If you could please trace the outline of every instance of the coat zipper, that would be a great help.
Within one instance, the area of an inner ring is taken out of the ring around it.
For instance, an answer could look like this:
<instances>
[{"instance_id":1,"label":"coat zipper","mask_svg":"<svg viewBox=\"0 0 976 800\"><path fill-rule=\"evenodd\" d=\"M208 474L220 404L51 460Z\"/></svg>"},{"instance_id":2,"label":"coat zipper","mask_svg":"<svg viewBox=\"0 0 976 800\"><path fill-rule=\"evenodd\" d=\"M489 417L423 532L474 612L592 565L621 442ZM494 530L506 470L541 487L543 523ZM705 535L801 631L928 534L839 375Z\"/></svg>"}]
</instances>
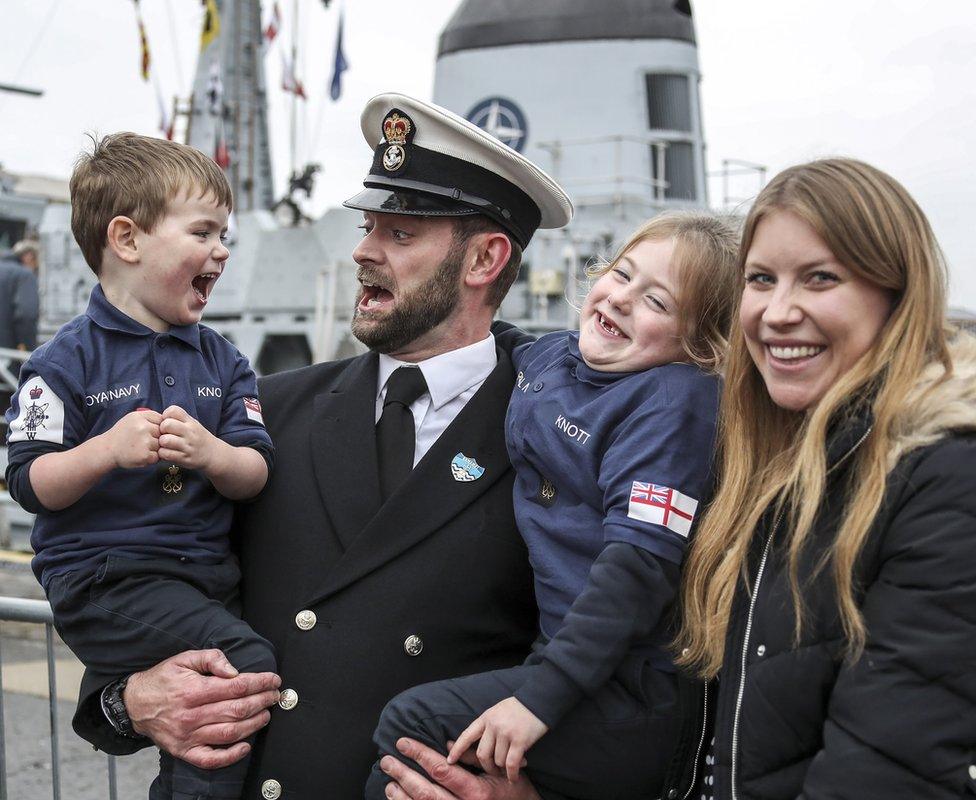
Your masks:
<instances>
[{"instance_id":1,"label":"coat zipper","mask_svg":"<svg viewBox=\"0 0 976 800\"><path fill-rule=\"evenodd\" d=\"M693 766L692 778L687 792L681 800L687 800L694 790L697 780L697 775L701 756L707 732L708 700L708 682L704 682L704 695L702 725L700 740L696 750Z\"/></svg>"},{"instance_id":2,"label":"coat zipper","mask_svg":"<svg viewBox=\"0 0 976 800\"><path fill-rule=\"evenodd\" d=\"M786 505L776 516L772 530L764 548L750 602L743 642L740 677L733 722L731 765L731 800L738 800L737 788L738 736L742 702L744 694L747 660L754 610L771 544L776 534ZM828 474L845 462L865 440L874 428L872 424L855 444L828 470Z\"/></svg>"},{"instance_id":3,"label":"coat zipper","mask_svg":"<svg viewBox=\"0 0 976 800\"><path fill-rule=\"evenodd\" d=\"M741 706L744 692L747 658L755 605L770 547L776 533L785 509L785 504L776 517L772 530L764 548L750 602L743 642L740 677L733 722L731 765L731 790L732 800L737 800L737 767L738 737Z\"/></svg>"}]
</instances>

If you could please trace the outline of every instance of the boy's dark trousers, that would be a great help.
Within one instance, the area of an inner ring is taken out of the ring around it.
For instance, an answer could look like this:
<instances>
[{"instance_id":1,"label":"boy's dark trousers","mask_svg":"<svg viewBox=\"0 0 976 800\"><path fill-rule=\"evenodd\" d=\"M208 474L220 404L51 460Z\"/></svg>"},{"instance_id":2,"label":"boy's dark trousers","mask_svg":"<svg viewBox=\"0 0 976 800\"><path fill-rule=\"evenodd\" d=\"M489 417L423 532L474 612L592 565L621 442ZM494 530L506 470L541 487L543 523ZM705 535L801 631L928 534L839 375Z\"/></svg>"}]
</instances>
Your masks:
<instances>
[{"instance_id":1,"label":"boy's dark trousers","mask_svg":"<svg viewBox=\"0 0 976 800\"><path fill-rule=\"evenodd\" d=\"M526 771L537 791L546 799L569 798L576 800L646 800L657 797L680 730L675 674L655 669L647 658L630 656L612 679L593 696L585 697L526 753ZM420 685L398 695L384 708L374 738L381 755L390 754L422 773L421 767L399 754L394 745L399 737L412 737L446 755L446 742L454 739L485 710L515 693L526 679L538 656L534 652L522 666ZM376 762L370 774L365 793L366 800L382 800L388 779Z\"/></svg>"},{"instance_id":2,"label":"boy's dark trousers","mask_svg":"<svg viewBox=\"0 0 976 800\"><path fill-rule=\"evenodd\" d=\"M258 635L235 614L239 611L237 587L241 576L235 559L216 565L194 564L178 558L155 558L139 559L110 555L94 574L71 573L52 577L47 583L47 593L54 615L55 626L64 641L88 668L104 676L106 685L120 676L147 669L184 650L220 648L239 672L277 671L273 645ZM218 770L205 770L161 753L160 774L150 787L149 800L209 800L239 798L248 766L248 759Z\"/></svg>"}]
</instances>

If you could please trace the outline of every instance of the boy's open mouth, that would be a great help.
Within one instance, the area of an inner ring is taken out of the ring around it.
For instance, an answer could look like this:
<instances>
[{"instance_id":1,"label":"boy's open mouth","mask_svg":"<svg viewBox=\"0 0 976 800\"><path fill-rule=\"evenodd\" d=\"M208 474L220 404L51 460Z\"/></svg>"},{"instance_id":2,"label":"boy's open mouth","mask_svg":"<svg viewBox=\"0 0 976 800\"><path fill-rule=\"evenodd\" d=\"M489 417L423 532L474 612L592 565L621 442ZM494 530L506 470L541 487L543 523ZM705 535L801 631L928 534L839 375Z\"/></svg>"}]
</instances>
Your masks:
<instances>
[{"instance_id":1,"label":"boy's open mouth","mask_svg":"<svg viewBox=\"0 0 976 800\"><path fill-rule=\"evenodd\" d=\"M218 272L208 272L197 275L191 282L194 291L201 302L206 303L213 286L220 273Z\"/></svg>"}]
</instances>

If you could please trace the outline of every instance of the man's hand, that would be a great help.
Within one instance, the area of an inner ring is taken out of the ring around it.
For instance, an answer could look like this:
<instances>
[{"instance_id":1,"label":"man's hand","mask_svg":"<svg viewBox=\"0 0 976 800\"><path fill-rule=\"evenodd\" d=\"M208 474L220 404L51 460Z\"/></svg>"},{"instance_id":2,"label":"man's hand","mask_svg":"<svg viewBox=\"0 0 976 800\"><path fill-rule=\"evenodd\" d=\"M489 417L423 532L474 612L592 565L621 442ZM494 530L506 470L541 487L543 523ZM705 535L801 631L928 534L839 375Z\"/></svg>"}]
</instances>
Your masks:
<instances>
[{"instance_id":1,"label":"man's hand","mask_svg":"<svg viewBox=\"0 0 976 800\"><path fill-rule=\"evenodd\" d=\"M386 788L386 796L392 800L541 800L533 786L523 774L516 782L510 782L500 770L492 765L490 772L477 775L456 764L449 764L444 756L414 740L403 738L396 743L398 751L421 766L433 779L435 783L391 756L385 756L380 763L382 770L394 780Z\"/></svg>"},{"instance_id":2,"label":"man's hand","mask_svg":"<svg viewBox=\"0 0 976 800\"><path fill-rule=\"evenodd\" d=\"M103 436L116 467L126 469L144 467L157 463L160 458L158 453L159 447L160 424L164 418L158 413L148 409L140 409L127 414L117 421Z\"/></svg>"},{"instance_id":3,"label":"man's hand","mask_svg":"<svg viewBox=\"0 0 976 800\"><path fill-rule=\"evenodd\" d=\"M164 410L159 428L159 458L164 461L171 462L187 468L207 471L214 459L215 454L220 447L226 445L209 431L197 420L191 416L181 407L173 405Z\"/></svg>"},{"instance_id":4,"label":"man's hand","mask_svg":"<svg viewBox=\"0 0 976 800\"><path fill-rule=\"evenodd\" d=\"M243 740L268 723L271 714L265 709L278 700L279 677L272 673L238 673L220 650L184 651L146 671L132 674L123 693L123 699L136 732L149 737L158 747L195 766L205 769L215 769L235 763L248 754L251 746Z\"/></svg>"},{"instance_id":5,"label":"man's hand","mask_svg":"<svg viewBox=\"0 0 976 800\"><path fill-rule=\"evenodd\" d=\"M480 740L477 749L477 757L483 769L488 773L492 766L503 767L510 781L516 782L525 752L548 731L548 727L515 698L511 697L500 702L483 713L460 735L448 755L448 763L456 763L462 754Z\"/></svg>"}]
</instances>

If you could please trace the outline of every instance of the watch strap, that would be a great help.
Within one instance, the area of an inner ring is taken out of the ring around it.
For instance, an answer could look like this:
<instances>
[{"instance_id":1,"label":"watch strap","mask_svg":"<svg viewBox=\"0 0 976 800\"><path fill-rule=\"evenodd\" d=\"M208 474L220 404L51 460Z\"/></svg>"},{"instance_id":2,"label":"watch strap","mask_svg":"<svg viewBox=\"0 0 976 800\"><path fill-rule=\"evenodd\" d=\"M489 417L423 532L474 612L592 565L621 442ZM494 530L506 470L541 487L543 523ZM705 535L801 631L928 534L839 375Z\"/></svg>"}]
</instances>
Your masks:
<instances>
[{"instance_id":1,"label":"watch strap","mask_svg":"<svg viewBox=\"0 0 976 800\"><path fill-rule=\"evenodd\" d=\"M104 715L113 728L118 734L127 738L138 739L143 737L135 732L123 699L122 694L127 684L128 676L107 685L103 690L101 696L101 704Z\"/></svg>"}]
</instances>

